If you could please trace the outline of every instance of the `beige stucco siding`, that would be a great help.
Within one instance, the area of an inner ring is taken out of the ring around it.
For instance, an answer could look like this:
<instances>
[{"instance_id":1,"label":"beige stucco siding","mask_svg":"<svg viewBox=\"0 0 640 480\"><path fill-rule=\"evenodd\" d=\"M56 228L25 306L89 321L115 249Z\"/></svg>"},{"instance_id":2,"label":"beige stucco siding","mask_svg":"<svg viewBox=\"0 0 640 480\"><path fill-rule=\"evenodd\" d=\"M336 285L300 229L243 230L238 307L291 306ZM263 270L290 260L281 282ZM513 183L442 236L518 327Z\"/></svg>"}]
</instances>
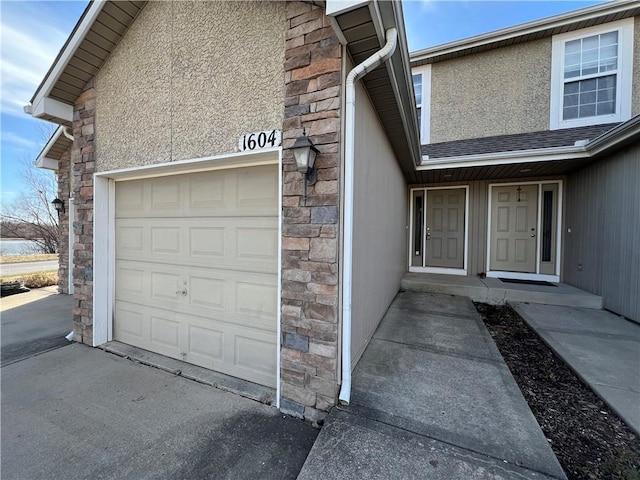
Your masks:
<instances>
[{"instance_id":1,"label":"beige stucco siding","mask_svg":"<svg viewBox=\"0 0 640 480\"><path fill-rule=\"evenodd\" d=\"M632 116L640 114L640 81L637 79L640 79L640 16L634 18L634 45L633 49L634 55L633 70L632 83L633 81L632 92Z\"/></svg>"},{"instance_id":2,"label":"beige stucco siding","mask_svg":"<svg viewBox=\"0 0 640 480\"><path fill-rule=\"evenodd\" d=\"M536 41L433 64L431 83L431 142L435 143L462 139L545 130L549 128L550 81L551 55L551 37Z\"/></svg>"},{"instance_id":3,"label":"beige stucco siding","mask_svg":"<svg viewBox=\"0 0 640 480\"><path fill-rule=\"evenodd\" d=\"M407 239L406 235L407 205L407 192L405 180L384 131L363 87L359 83L356 98L356 124L355 139L356 145L355 168L353 259L352 322L352 359L355 365L391 302L399 290L400 281L407 268Z\"/></svg>"},{"instance_id":4,"label":"beige stucco siding","mask_svg":"<svg viewBox=\"0 0 640 480\"><path fill-rule=\"evenodd\" d=\"M238 139L244 133L282 127L284 108L285 3L281 2L149 2L96 77L96 170L102 171L126 167L224 154L236 151Z\"/></svg>"}]
</instances>

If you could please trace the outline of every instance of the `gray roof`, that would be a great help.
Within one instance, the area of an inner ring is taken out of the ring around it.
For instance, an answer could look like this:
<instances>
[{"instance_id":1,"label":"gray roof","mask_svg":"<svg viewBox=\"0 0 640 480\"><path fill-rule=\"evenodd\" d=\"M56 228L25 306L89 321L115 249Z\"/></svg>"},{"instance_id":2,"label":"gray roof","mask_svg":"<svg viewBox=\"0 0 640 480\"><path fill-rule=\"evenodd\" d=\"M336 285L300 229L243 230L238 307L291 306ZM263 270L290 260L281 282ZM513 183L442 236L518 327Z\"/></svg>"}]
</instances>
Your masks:
<instances>
[{"instance_id":1,"label":"gray roof","mask_svg":"<svg viewBox=\"0 0 640 480\"><path fill-rule=\"evenodd\" d=\"M551 130L517 134L468 139L422 145L422 155L428 155L430 159L475 155L515 151L574 146L576 141L585 140L592 140L620 124L616 123L555 130Z\"/></svg>"}]
</instances>

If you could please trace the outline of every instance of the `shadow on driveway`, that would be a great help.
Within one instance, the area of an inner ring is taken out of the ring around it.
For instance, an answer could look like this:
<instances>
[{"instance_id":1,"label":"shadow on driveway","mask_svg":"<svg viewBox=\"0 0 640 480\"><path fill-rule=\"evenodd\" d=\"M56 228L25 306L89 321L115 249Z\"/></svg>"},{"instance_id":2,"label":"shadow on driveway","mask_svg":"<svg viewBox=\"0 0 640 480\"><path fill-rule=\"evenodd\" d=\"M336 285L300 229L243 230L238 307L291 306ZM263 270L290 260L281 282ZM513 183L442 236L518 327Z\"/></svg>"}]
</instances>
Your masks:
<instances>
[{"instance_id":1,"label":"shadow on driveway","mask_svg":"<svg viewBox=\"0 0 640 480\"><path fill-rule=\"evenodd\" d=\"M1 367L41 353L70 344L64 337L72 330L72 320L73 296L53 293L51 289L39 289L29 292L8 297L2 299L1 328Z\"/></svg>"}]
</instances>

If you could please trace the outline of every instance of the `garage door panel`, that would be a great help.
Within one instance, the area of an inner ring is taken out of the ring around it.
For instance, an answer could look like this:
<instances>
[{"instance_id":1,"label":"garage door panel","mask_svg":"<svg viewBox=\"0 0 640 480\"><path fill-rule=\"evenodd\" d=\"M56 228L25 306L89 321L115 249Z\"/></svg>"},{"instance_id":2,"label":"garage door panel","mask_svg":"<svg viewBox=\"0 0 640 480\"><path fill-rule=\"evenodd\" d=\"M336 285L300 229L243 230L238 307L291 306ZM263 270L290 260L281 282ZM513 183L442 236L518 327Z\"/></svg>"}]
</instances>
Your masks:
<instances>
[{"instance_id":1,"label":"garage door panel","mask_svg":"<svg viewBox=\"0 0 640 480\"><path fill-rule=\"evenodd\" d=\"M144 198L144 184L140 181L132 181L130 182L122 182L117 185L117 194L115 202L116 214L118 216L138 215L142 211L145 209Z\"/></svg>"},{"instance_id":2,"label":"garage door panel","mask_svg":"<svg viewBox=\"0 0 640 480\"><path fill-rule=\"evenodd\" d=\"M120 255L126 256L127 254L133 257L143 252L144 248L144 228L138 225L124 225L120 224L118 229L116 227L116 244Z\"/></svg>"},{"instance_id":3,"label":"garage door panel","mask_svg":"<svg viewBox=\"0 0 640 480\"><path fill-rule=\"evenodd\" d=\"M259 227L261 226L246 226L244 227L236 227L235 231L236 247L236 256L235 260L240 263L243 262L277 262L278 231L277 226Z\"/></svg>"},{"instance_id":4,"label":"garage door panel","mask_svg":"<svg viewBox=\"0 0 640 480\"><path fill-rule=\"evenodd\" d=\"M276 165L120 182L116 182L116 269L114 338L165 355L273 387L276 381L278 285L278 171Z\"/></svg>"},{"instance_id":5,"label":"garage door panel","mask_svg":"<svg viewBox=\"0 0 640 480\"><path fill-rule=\"evenodd\" d=\"M150 243L150 250L152 255L160 254L167 255L180 255L184 247L181 244L181 229L178 227L172 227L164 226L160 227L156 226L149 228L151 242Z\"/></svg>"},{"instance_id":6,"label":"garage door panel","mask_svg":"<svg viewBox=\"0 0 640 480\"><path fill-rule=\"evenodd\" d=\"M277 208L279 191L278 186L278 178L270 173L269 169L248 169L238 173L236 177L236 207L238 211L271 212Z\"/></svg>"},{"instance_id":7,"label":"garage door panel","mask_svg":"<svg viewBox=\"0 0 640 480\"><path fill-rule=\"evenodd\" d=\"M225 227L221 226L190 226L188 229L188 241L189 255L191 258L206 259L212 259L217 262L225 256Z\"/></svg>"},{"instance_id":8,"label":"garage door panel","mask_svg":"<svg viewBox=\"0 0 640 480\"><path fill-rule=\"evenodd\" d=\"M150 301L161 300L168 300L176 303L180 298L180 294L178 292L182 285L183 281L179 274L172 272L164 272L152 271L150 274L151 281L150 296Z\"/></svg>"},{"instance_id":9,"label":"garage door panel","mask_svg":"<svg viewBox=\"0 0 640 480\"><path fill-rule=\"evenodd\" d=\"M227 216L250 215L258 216L277 213L279 194L277 170L274 166L263 166L223 171L201 172L194 174L181 175L117 182L116 218L142 218L195 216Z\"/></svg>"},{"instance_id":10,"label":"garage door panel","mask_svg":"<svg viewBox=\"0 0 640 480\"><path fill-rule=\"evenodd\" d=\"M174 177L163 177L165 178L156 179L152 182L146 182L144 190L149 206L150 212L160 212L165 215L178 215L183 211L181 197L184 182L179 180Z\"/></svg>"},{"instance_id":11,"label":"garage door panel","mask_svg":"<svg viewBox=\"0 0 640 480\"><path fill-rule=\"evenodd\" d=\"M180 356L181 350L180 336L181 324L176 315L169 312L164 311L160 313L155 313L150 316L150 342L152 346L170 349L173 353L172 356Z\"/></svg>"},{"instance_id":12,"label":"garage door panel","mask_svg":"<svg viewBox=\"0 0 640 480\"><path fill-rule=\"evenodd\" d=\"M235 286L236 296L236 313L243 315L253 316L261 318L265 318L270 322L276 318L277 301L275 297L277 285L263 283L238 281Z\"/></svg>"},{"instance_id":13,"label":"garage door panel","mask_svg":"<svg viewBox=\"0 0 640 480\"><path fill-rule=\"evenodd\" d=\"M195 361L201 365L207 362L211 367L224 362L224 343L225 337L224 326L220 326L217 330L210 325L205 328L194 325L189 325L189 350L190 360Z\"/></svg>"},{"instance_id":14,"label":"garage door panel","mask_svg":"<svg viewBox=\"0 0 640 480\"><path fill-rule=\"evenodd\" d=\"M121 219L116 221L116 229L118 233L116 240L116 260L144 261L154 263L176 264L185 266L222 268L243 271L255 271L272 272L277 271L278 247L278 237L277 218L261 218L252 217L228 219Z\"/></svg>"},{"instance_id":15,"label":"garage door panel","mask_svg":"<svg viewBox=\"0 0 640 480\"><path fill-rule=\"evenodd\" d=\"M127 339L130 341L141 342L146 336L147 327L143 309L139 305L124 304L120 302L116 302L115 315L120 321L114 325L114 335L120 338Z\"/></svg>"},{"instance_id":16,"label":"garage door panel","mask_svg":"<svg viewBox=\"0 0 640 480\"><path fill-rule=\"evenodd\" d=\"M225 305L225 291L228 290L224 279L209 278L191 275L188 284L188 290L189 302L192 306L221 311L224 311Z\"/></svg>"},{"instance_id":17,"label":"garage door panel","mask_svg":"<svg viewBox=\"0 0 640 480\"><path fill-rule=\"evenodd\" d=\"M202 210L208 215L215 214L215 212L221 212L226 211L229 206L225 201L228 189L227 185L226 177L218 175L205 175L198 177L190 178L188 187L189 195L189 210L195 211Z\"/></svg>"},{"instance_id":18,"label":"garage door panel","mask_svg":"<svg viewBox=\"0 0 640 480\"><path fill-rule=\"evenodd\" d=\"M238 370L244 371L246 376L254 376L259 377L264 376L268 378L276 377L276 349L273 338L269 338L249 337L245 335L239 334L234 336L234 368ZM270 361L265 361L265 359L270 359Z\"/></svg>"}]
</instances>

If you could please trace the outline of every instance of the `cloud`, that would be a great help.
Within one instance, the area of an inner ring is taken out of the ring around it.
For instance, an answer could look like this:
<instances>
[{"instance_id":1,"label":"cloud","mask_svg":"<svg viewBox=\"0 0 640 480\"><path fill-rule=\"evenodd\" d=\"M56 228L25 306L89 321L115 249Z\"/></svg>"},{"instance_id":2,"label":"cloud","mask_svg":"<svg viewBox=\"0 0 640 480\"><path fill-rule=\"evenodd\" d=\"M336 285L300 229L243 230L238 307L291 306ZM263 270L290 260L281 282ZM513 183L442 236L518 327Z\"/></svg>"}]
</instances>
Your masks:
<instances>
[{"instance_id":1,"label":"cloud","mask_svg":"<svg viewBox=\"0 0 640 480\"><path fill-rule=\"evenodd\" d=\"M12 132L2 132L2 136L1 139L3 143L10 144L22 148L27 148L29 149L38 147L38 144L34 141L20 136Z\"/></svg>"},{"instance_id":2,"label":"cloud","mask_svg":"<svg viewBox=\"0 0 640 480\"><path fill-rule=\"evenodd\" d=\"M3 2L2 20L0 25L2 50L0 65L2 76L1 84L2 96L0 108L3 113L14 115L24 115L22 107L27 104L58 53L65 40L67 35L54 27L48 22L46 14L30 5L25 9L23 2Z\"/></svg>"}]
</instances>

